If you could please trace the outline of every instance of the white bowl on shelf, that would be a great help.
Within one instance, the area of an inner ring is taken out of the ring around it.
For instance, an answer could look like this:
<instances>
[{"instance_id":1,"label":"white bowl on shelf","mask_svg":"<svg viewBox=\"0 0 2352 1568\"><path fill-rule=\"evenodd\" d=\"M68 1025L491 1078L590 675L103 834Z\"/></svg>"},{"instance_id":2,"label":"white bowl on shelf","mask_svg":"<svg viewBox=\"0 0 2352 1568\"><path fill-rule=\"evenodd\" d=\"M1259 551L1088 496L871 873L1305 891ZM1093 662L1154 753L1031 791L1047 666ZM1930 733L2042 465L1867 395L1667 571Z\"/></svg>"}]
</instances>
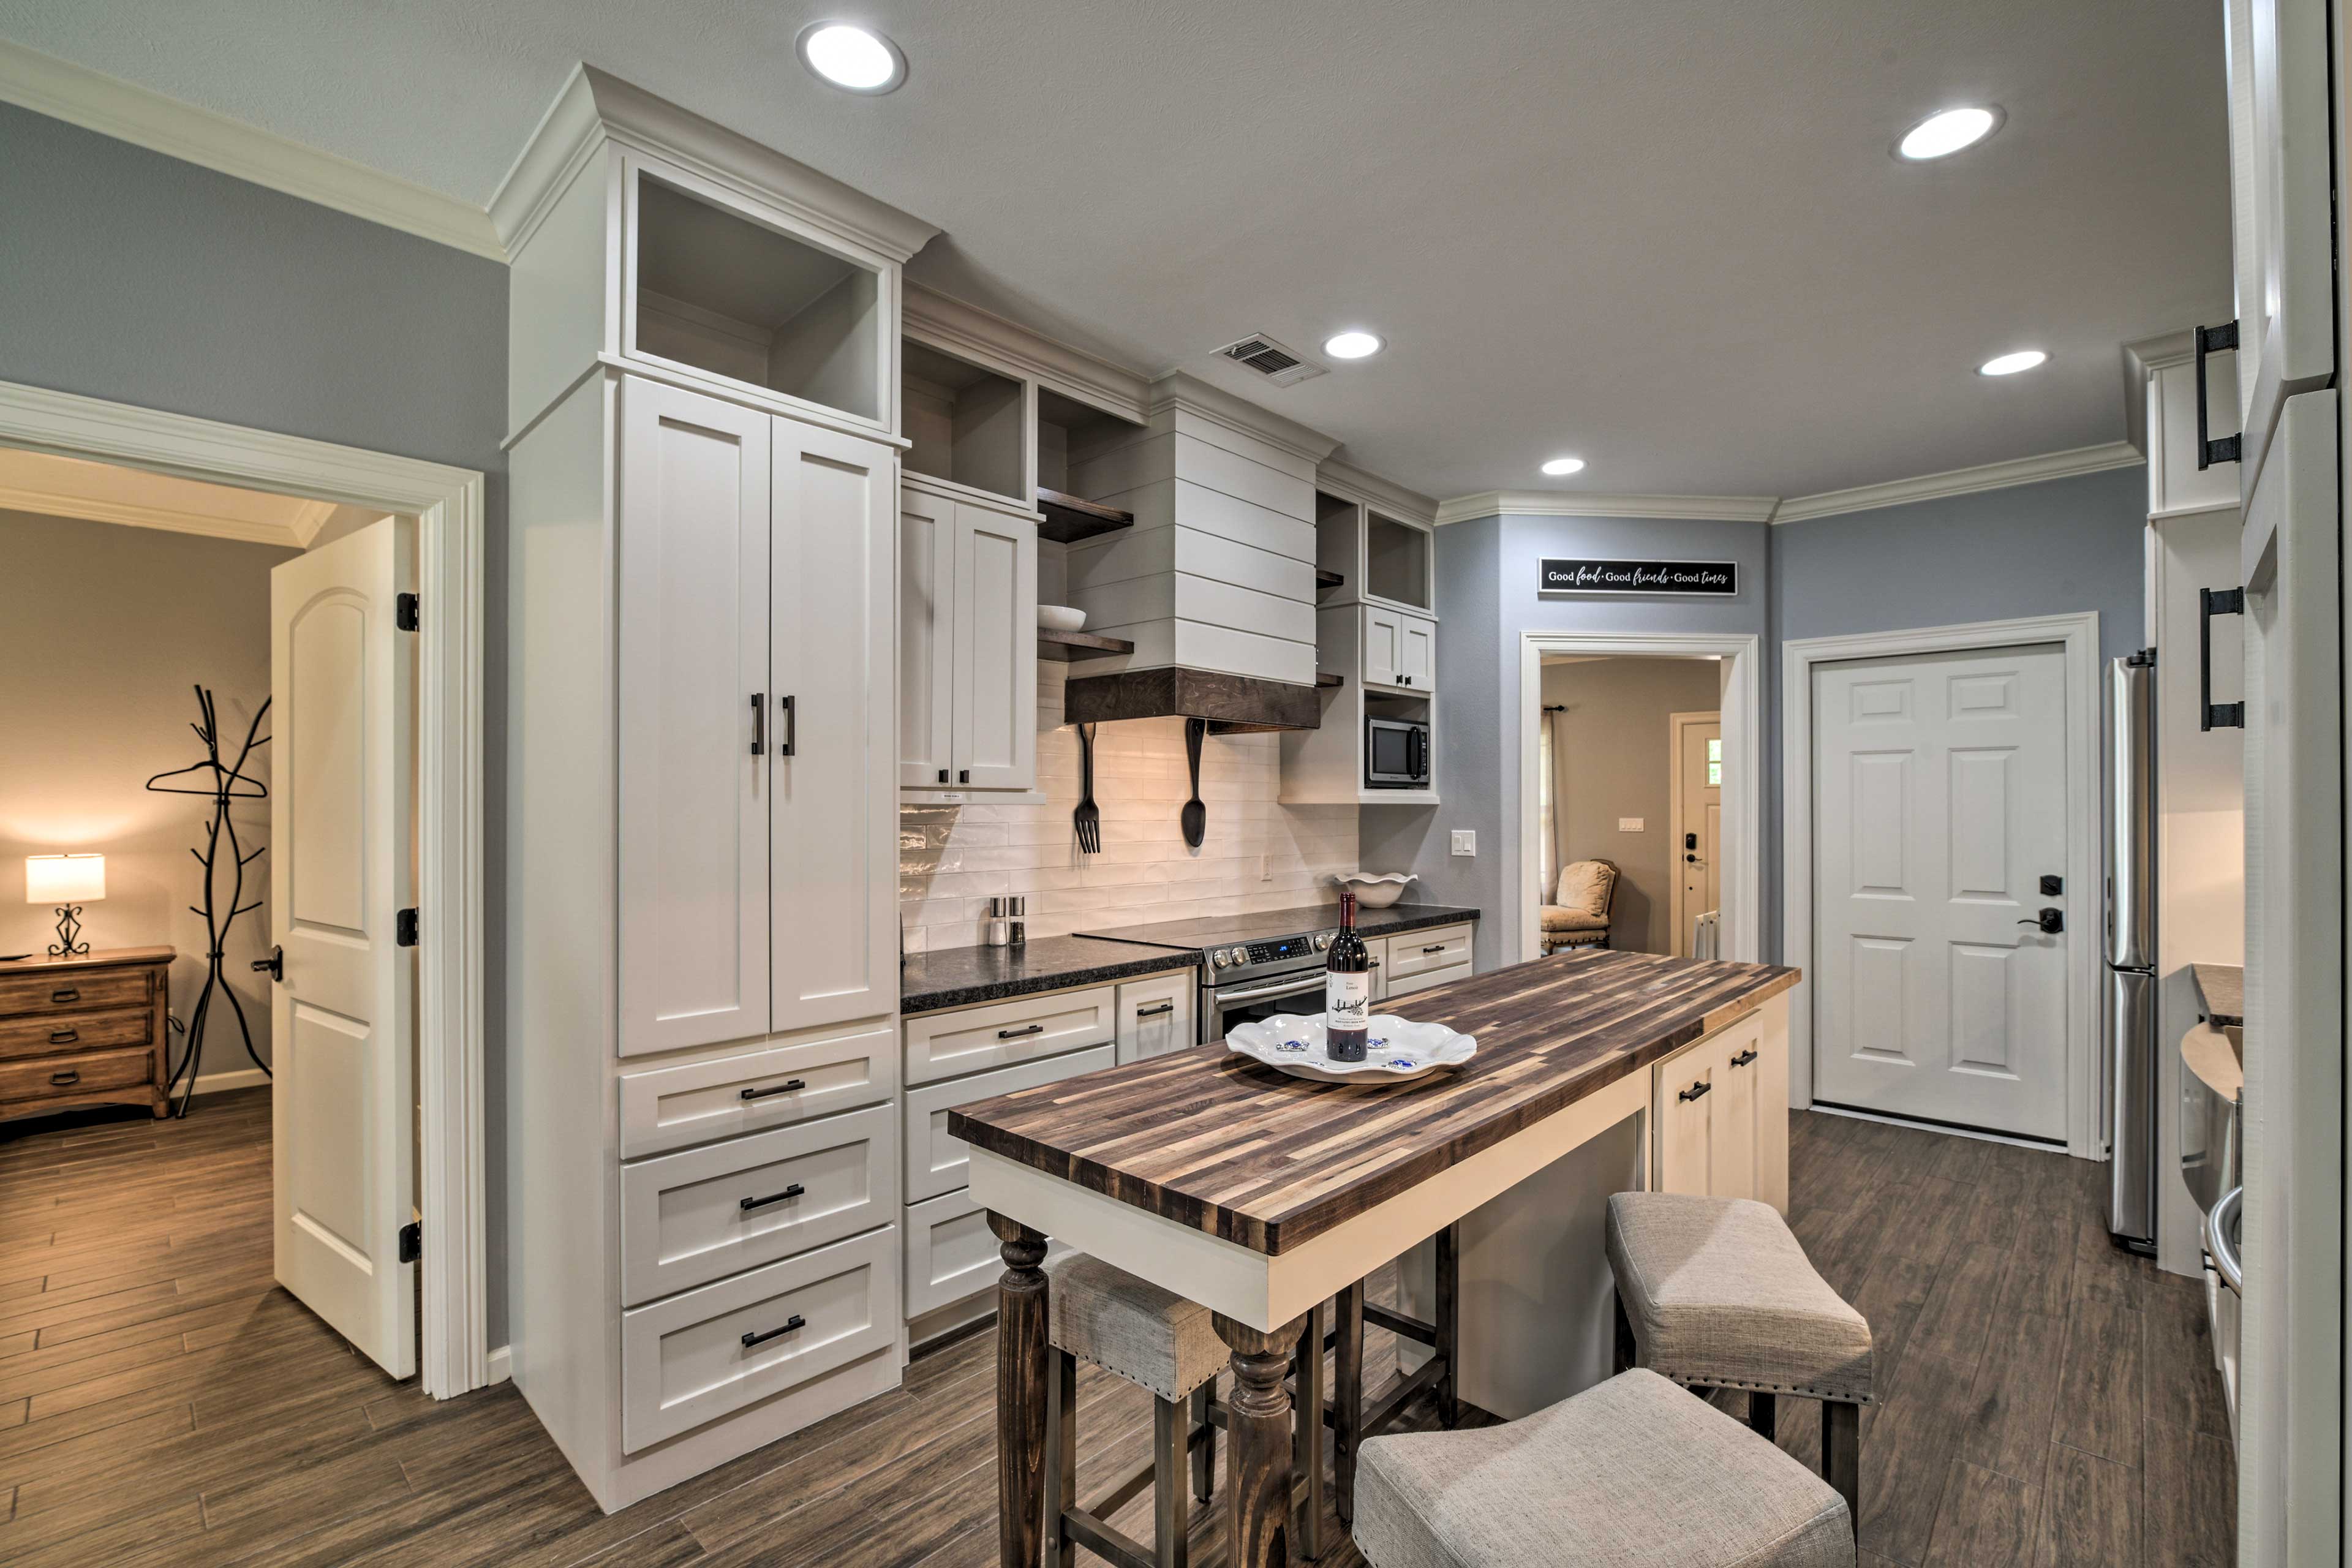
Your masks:
<instances>
[{"instance_id":1,"label":"white bowl on shelf","mask_svg":"<svg viewBox=\"0 0 2352 1568\"><path fill-rule=\"evenodd\" d=\"M1359 906L1363 909L1383 909L1396 904L1402 898L1408 884L1417 879L1416 874L1402 873L1375 874L1357 873L1335 876L1333 879L1342 889L1355 890Z\"/></svg>"},{"instance_id":2,"label":"white bowl on shelf","mask_svg":"<svg viewBox=\"0 0 2352 1568\"><path fill-rule=\"evenodd\" d=\"M1066 632L1076 632L1083 629L1087 617L1084 610L1069 606L1040 604L1037 608L1037 625L1044 629Z\"/></svg>"}]
</instances>

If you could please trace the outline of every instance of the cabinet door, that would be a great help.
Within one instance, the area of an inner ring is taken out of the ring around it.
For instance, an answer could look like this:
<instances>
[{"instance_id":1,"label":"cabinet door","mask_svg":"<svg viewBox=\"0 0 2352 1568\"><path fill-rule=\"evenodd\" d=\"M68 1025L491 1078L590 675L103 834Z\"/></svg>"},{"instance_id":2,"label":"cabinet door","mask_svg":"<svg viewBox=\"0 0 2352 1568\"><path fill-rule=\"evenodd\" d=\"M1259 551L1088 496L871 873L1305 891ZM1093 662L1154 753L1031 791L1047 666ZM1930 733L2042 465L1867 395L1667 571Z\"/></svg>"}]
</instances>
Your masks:
<instances>
[{"instance_id":1,"label":"cabinet door","mask_svg":"<svg viewBox=\"0 0 2352 1568\"><path fill-rule=\"evenodd\" d=\"M1757 1159L1757 1122L1759 1050L1754 1019L1729 1027L1705 1048L1710 1053L1708 1076L1714 1090L1707 1098L1709 1157L1707 1191L1714 1196L1749 1199L1758 1196Z\"/></svg>"},{"instance_id":2,"label":"cabinet door","mask_svg":"<svg viewBox=\"0 0 2352 1568\"><path fill-rule=\"evenodd\" d=\"M1696 1046L1659 1065L1654 1080L1654 1101L1657 1152L1655 1191L1703 1195L1710 1191L1710 1103L1714 1091L1707 1047Z\"/></svg>"},{"instance_id":3,"label":"cabinet door","mask_svg":"<svg viewBox=\"0 0 2352 1568\"><path fill-rule=\"evenodd\" d=\"M1420 617L1402 616L1398 617L1398 658L1396 672L1399 683L1417 690L1432 689L1434 684L1434 624Z\"/></svg>"},{"instance_id":4,"label":"cabinet door","mask_svg":"<svg viewBox=\"0 0 2352 1568\"><path fill-rule=\"evenodd\" d=\"M1196 1044L1193 1018L1195 972L1190 968L1121 984L1118 988L1117 1061L1123 1064L1191 1047Z\"/></svg>"},{"instance_id":5,"label":"cabinet door","mask_svg":"<svg viewBox=\"0 0 2352 1568\"><path fill-rule=\"evenodd\" d=\"M901 491L898 525L899 781L902 785L937 787L951 784L955 686L955 622L957 535L954 503L909 488Z\"/></svg>"},{"instance_id":6,"label":"cabinet door","mask_svg":"<svg viewBox=\"0 0 2352 1568\"><path fill-rule=\"evenodd\" d=\"M779 1031L893 1013L897 1005L897 763L894 536L898 509L895 455L887 447L780 419L774 422L771 711L773 1027Z\"/></svg>"},{"instance_id":7,"label":"cabinet door","mask_svg":"<svg viewBox=\"0 0 2352 1568\"><path fill-rule=\"evenodd\" d=\"M1036 524L976 506L958 504L956 533L955 780L958 784L992 788L1031 788L1035 784L1037 545Z\"/></svg>"},{"instance_id":8,"label":"cabinet door","mask_svg":"<svg viewBox=\"0 0 2352 1568\"><path fill-rule=\"evenodd\" d=\"M1362 681L1369 686L1397 686L1402 657L1401 616L1396 612L1366 605L1362 611Z\"/></svg>"},{"instance_id":9,"label":"cabinet door","mask_svg":"<svg viewBox=\"0 0 2352 1568\"><path fill-rule=\"evenodd\" d=\"M774 689L769 679L769 596L772 421L768 416L657 384L628 379L621 389L621 459L618 484L618 1042L624 1055L712 1044L762 1034L771 1026L767 757L752 753L759 702Z\"/></svg>"},{"instance_id":10,"label":"cabinet door","mask_svg":"<svg viewBox=\"0 0 2352 1568\"><path fill-rule=\"evenodd\" d=\"M2328 19L2326 0L2252 0L2227 7L2231 108L2232 216L2237 243L2238 374L2248 435L2246 472L2251 477L2286 397L2325 384L2334 366L2334 276Z\"/></svg>"},{"instance_id":11,"label":"cabinet door","mask_svg":"<svg viewBox=\"0 0 2352 1568\"><path fill-rule=\"evenodd\" d=\"M1390 995L1387 970L1388 950L1387 939L1368 939L1365 942L1370 961L1370 1000L1375 1003L1385 1001Z\"/></svg>"}]
</instances>

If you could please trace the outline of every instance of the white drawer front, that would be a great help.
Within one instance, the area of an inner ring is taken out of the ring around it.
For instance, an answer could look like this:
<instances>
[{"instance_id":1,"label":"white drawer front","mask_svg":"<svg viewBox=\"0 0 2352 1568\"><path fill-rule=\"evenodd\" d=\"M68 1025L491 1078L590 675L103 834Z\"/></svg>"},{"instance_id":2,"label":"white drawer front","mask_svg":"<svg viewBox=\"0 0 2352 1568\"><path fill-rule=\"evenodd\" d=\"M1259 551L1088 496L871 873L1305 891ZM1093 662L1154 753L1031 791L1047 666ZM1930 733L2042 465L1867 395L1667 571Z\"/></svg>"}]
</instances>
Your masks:
<instances>
[{"instance_id":1,"label":"white drawer front","mask_svg":"<svg viewBox=\"0 0 2352 1568\"><path fill-rule=\"evenodd\" d=\"M1124 1064L1197 1045L1194 1024L1195 971L1188 969L1120 984L1118 987L1118 1060Z\"/></svg>"},{"instance_id":2,"label":"white drawer front","mask_svg":"<svg viewBox=\"0 0 2352 1568\"><path fill-rule=\"evenodd\" d=\"M877 1352L893 1352L898 1337L900 1241L896 1225L739 1275L623 1314L623 1449L632 1453L785 1391ZM803 1322L777 1334L797 1315Z\"/></svg>"},{"instance_id":3,"label":"white drawer front","mask_svg":"<svg viewBox=\"0 0 2352 1568\"><path fill-rule=\"evenodd\" d=\"M1034 1059L1114 1040L1118 1030L1115 987L1104 986L1020 998L982 1006L918 1015L905 1018L906 1082L912 1085Z\"/></svg>"},{"instance_id":4,"label":"white drawer front","mask_svg":"<svg viewBox=\"0 0 2352 1568\"><path fill-rule=\"evenodd\" d=\"M967 1184L968 1152L966 1144L947 1132L948 1112L956 1107L1115 1065L1115 1048L1106 1046L908 1091L905 1100L907 1125L904 1200L910 1204L961 1189Z\"/></svg>"},{"instance_id":5,"label":"white drawer front","mask_svg":"<svg viewBox=\"0 0 2352 1568\"><path fill-rule=\"evenodd\" d=\"M999 1241L987 1225L986 1211L961 1190L906 1207L904 1226L906 1314L910 1321L994 1288L1004 1271ZM1050 1264L1069 1252L1068 1245L1050 1238L1045 1261Z\"/></svg>"},{"instance_id":6,"label":"white drawer front","mask_svg":"<svg viewBox=\"0 0 2352 1568\"><path fill-rule=\"evenodd\" d=\"M897 1033L887 1026L845 1037L756 1050L700 1062L625 1074L620 1081L622 1154L627 1159L822 1116L890 1099L898 1088Z\"/></svg>"},{"instance_id":7,"label":"white drawer front","mask_svg":"<svg viewBox=\"0 0 2352 1568\"><path fill-rule=\"evenodd\" d=\"M1472 927L1464 924L1388 935L1386 942L1387 977L1392 991L1409 978L1434 971L1468 966L1472 961Z\"/></svg>"},{"instance_id":8,"label":"white drawer front","mask_svg":"<svg viewBox=\"0 0 2352 1568\"><path fill-rule=\"evenodd\" d=\"M625 1300L636 1304L842 1238L897 1217L898 1119L894 1107L882 1105L623 1166L621 1173Z\"/></svg>"},{"instance_id":9,"label":"white drawer front","mask_svg":"<svg viewBox=\"0 0 2352 1568\"><path fill-rule=\"evenodd\" d=\"M1465 963L1459 964L1402 976L1391 976L1388 983L1384 999L1391 999L1427 990L1469 977L1473 972L1471 964Z\"/></svg>"}]
</instances>

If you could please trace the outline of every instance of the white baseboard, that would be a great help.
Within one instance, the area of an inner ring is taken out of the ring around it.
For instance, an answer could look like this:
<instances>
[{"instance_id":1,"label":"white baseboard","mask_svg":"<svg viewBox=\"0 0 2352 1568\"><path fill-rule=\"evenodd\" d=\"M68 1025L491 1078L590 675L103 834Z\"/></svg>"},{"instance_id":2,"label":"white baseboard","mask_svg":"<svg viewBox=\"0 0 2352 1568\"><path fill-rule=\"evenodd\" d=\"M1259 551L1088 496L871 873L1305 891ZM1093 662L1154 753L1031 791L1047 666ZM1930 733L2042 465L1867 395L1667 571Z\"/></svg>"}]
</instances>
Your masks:
<instances>
[{"instance_id":1,"label":"white baseboard","mask_svg":"<svg viewBox=\"0 0 2352 1568\"><path fill-rule=\"evenodd\" d=\"M264 1085L270 1082L268 1076L257 1068L200 1074L194 1079L193 1092L199 1096Z\"/></svg>"},{"instance_id":2,"label":"white baseboard","mask_svg":"<svg viewBox=\"0 0 2352 1568\"><path fill-rule=\"evenodd\" d=\"M511 1380L511 1345L501 1345L491 1350L488 1359L488 1386L494 1386Z\"/></svg>"}]
</instances>

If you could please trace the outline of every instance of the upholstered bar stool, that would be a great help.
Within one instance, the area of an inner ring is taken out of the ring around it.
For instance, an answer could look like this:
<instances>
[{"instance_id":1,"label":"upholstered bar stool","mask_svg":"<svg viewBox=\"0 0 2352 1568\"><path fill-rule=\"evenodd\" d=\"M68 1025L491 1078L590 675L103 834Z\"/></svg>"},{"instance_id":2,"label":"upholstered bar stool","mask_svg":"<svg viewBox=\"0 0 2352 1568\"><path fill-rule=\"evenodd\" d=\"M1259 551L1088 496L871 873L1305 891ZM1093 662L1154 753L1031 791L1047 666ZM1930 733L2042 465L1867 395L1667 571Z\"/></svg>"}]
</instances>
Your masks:
<instances>
[{"instance_id":1,"label":"upholstered bar stool","mask_svg":"<svg viewBox=\"0 0 2352 1568\"><path fill-rule=\"evenodd\" d=\"M1370 1568L1549 1568L1568 1563L1654 1568L1854 1568L1856 1553L1847 1502L1777 1446L1663 1378L1637 1369L1517 1421L1482 1429L1384 1436L1365 1441L1360 1456L1353 1539Z\"/></svg>"},{"instance_id":2,"label":"upholstered bar stool","mask_svg":"<svg viewBox=\"0 0 2352 1568\"><path fill-rule=\"evenodd\" d=\"M1214 1427L1225 1424L1225 1407L1214 1398L1214 1379L1229 1363L1231 1352L1213 1329L1211 1311L1090 1256L1071 1253L1047 1267L1050 1275L1045 1477L1044 1568L1071 1568L1078 1546L1124 1568L1185 1568L1189 1521L1185 1458L1192 1453L1196 1494L1203 1503L1212 1496ZM1150 1392L1155 1401L1151 1461L1084 1509L1076 1500L1076 1363L1082 1358ZM1320 1555L1322 1491L1320 1465L1322 1311L1310 1313L1299 1352L1293 1458L1306 1483L1303 1527L1297 1538L1308 1557ZM1149 1486L1154 1493L1155 1543L1147 1548L1107 1522Z\"/></svg>"},{"instance_id":3,"label":"upholstered bar stool","mask_svg":"<svg viewBox=\"0 0 2352 1568\"><path fill-rule=\"evenodd\" d=\"M1736 1388L1749 1393L1750 1426L1766 1439L1774 1436L1778 1395L1790 1394L1822 1403L1822 1476L1844 1500L1850 1520L1857 1520L1859 1412L1873 1400L1874 1348L1868 1321L1821 1279L1780 1214L1767 1204L1745 1200L1654 1193L1620 1193L1609 1199L1605 1240L1617 1289L1617 1360L1620 1369L1637 1364L1693 1389Z\"/></svg>"}]
</instances>

